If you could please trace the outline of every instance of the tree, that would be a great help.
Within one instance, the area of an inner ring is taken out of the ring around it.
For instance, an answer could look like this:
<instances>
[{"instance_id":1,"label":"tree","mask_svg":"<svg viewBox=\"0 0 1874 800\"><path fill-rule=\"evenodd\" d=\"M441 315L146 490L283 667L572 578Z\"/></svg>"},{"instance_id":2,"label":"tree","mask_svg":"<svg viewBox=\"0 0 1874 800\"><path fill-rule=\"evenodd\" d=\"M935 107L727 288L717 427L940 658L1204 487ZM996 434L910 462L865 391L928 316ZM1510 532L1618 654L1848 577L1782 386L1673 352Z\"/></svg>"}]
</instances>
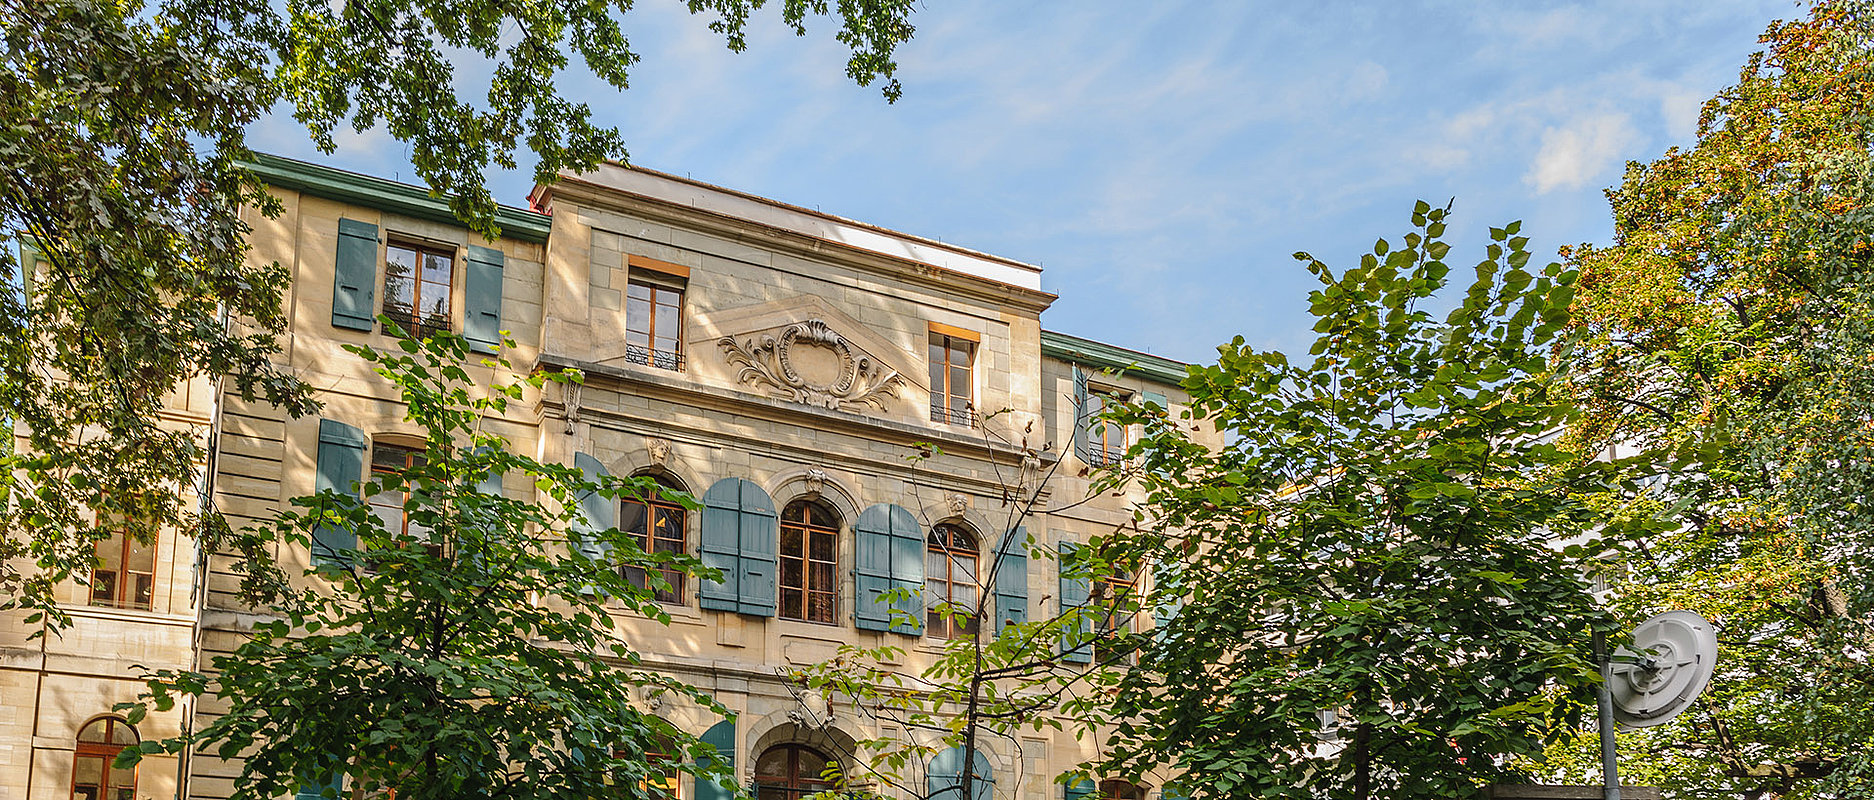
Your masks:
<instances>
[{"instance_id":1,"label":"tree","mask_svg":"<svg viewBox=\"0 0 1874 800\"><path fill-rule=\"evenodd\" d=\"M350 347L400 390L409 418L427 433L422 458L348 488L297 499L270 523L276 539L310 547L316 562L299 588L264 609L270 614L233 653L215 659L210 675L163 669L150 675L148 703L166 711L182 694L210 697L227 709L199 732L126 750L122 763L147 753L188 749L245 759L232 796L238 800L276 798L306 785L335 787L341 774L355 787L391 790L400 798L658 798L662 776L682 770L706 781L723 779L708 746L634 703L634 693L648 687L727 713L706 694L636 666L637 654L612 628L619 611L669 622L655 593L670 588L662 570L705 573L692 555L644 552L632 534L587 525L581 502L661 495L695 508L695 502L646 478L591 477L579 470L515 454L481 425L545 383L578 381L577 373L539 374L479 391L461 364L471 357L466 340L445 333L389 353ZM523 479L551 503L524 502L501 492L502 478ZM384 519L365 498L404 497L403 519ZM621 566L642 568L643 586L629 579ZM133 725L147 710L133 703L126 710ZM332 547L354 535L357 547Z\"/></svg>"},{"instance_id":2,"label":"tree","mask_svg":"<svg viewBox=\"0 0 1874 800\"><path fill-rule=\"evenodd\" d=\"M1863 2L1818 2L1804 19L1772 24L1735 84L1705 103L1695 145L1629 168L1621 186L1609 192L1617 233L1611 246L1577 248L1570 256L1583 275L1575 325L1586 338L1575 387L1589 412L1575 434L1584 451L1616 443L1657 449L1667 460L1651 491L1662 511L1682 523L1675 532L1627 553L1616 595L1621 613L1631 619L1669 608L1694 608L1718 624L1722 657L1711 689L1693 710L1669 725L1623 736L1621 746L1647 778L1671 789L1752 797L1854 797L1874 786L1874 667L1867 656L1874 637L1874 520L1866 500L1874 488L1867 466L1874 441L1874 372L1866 356L1874 342L1874 282L1869 245L1874 236L1874 8ZM1581 763L1580 752L1556 752L1554 764Z\"/></svg>"},{"instance_id":3,"label":"tree","mask_svg":"<svg viewBox=\"0 0 1874 800\"><path fill-rule=\"evenodd\" d=\"M1115 725L1101 773L1122 776L1169 768L1194 797L1450 798L1478 795L1484 785L1509 778L1508 757L1535 752L1576 723L1597 679L1590 639L1615 627L1583 583L1597 553L1644 518L1617 515L1624 463L1592 461L1556 445L1556 433L1575 420L1550 356L1572 346L1563 335L1577 274L1554 264L1532 271L1518 223L1495 229L1474 281L1447 315L1433 315L1447 280L1446 211L1420 202L1411 216L1416 229L1397 243L1381 239L1359 265L1340 274L1305 253L1297 254L1322 283L1310 296L1317 336L1306 362L1252 349L1239 338L1183 382L1192 400L1182 420L1143 406L1123 410L1115 421L1146 428L1127 467L1108 476L1111 483L1133 482L1146 494L1138 525L1094 543L1100 562L1152 564L1157 584L1141 605L1166 617L1109 695L1088 700L1109 706ZM1228 445L1215 450L1193 438L1206 425L1225 433Z\"/></svg>"},{"instance_id":4,"label":"tree","mask_svg":"<svg viewBox=\"0 0 1874 800\"><path fill-rule=\"evenodd\" d=\"M144 540L165 525L195 531L208 549L244 549L257 592L279 579L264 570L264 546L220 524L212 507L188 509L183 497L206 453L191 430L158 424L158 412L176 387L199 376L248 401L258 398L301 415L316 406L309 387L271 361L285 320L278 301L288 275L280 266L248 261L243 205L271 215L278 207L244 167L247 126L283 103L327 152L340 125L385 129L410 144L417 173L475 228L493 236L493 202L481 176L490 164L513 168L521 142L538 156L534 174L542 181L624 155L620 132L592 125L588 107L559 93L554 81L575 52L591 73L622 90L635 60L619 20L632 1L366 0L257 3L198 0L103 3L84 0L0 0L0 165L0 339L0 409L21 446L6 451L0 475L0 610L28 607L61 623L54 587L90 572L93 544L121 528ZM912 35L910 0L782 0L782 21L802 34L810 16L832 16L852 54L846 72L862 85L880 80L887 100L898 97L893 50ZM709 26L739 52L750 17L766 0L687 0L691 13L715 16ZM491 72L484 85L458 84L457 63L483 59Z\"/></svg>"}]
</instances>

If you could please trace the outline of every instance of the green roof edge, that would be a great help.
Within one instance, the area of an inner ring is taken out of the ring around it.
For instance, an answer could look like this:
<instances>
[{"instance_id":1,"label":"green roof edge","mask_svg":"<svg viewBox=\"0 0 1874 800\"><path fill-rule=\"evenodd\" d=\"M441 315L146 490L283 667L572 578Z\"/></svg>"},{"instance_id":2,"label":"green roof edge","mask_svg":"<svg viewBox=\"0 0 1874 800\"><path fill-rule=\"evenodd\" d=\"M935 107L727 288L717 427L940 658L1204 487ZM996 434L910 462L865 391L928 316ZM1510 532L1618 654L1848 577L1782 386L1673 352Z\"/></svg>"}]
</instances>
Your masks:
<instances>
[{"instance_id":1,"label":"green roof edge","mask_svg":"<svg viewBox=\"0 0 1874 800\"><path fill-rule=\"evenodd\" d=\"M262 183L282 188L298 190L318 196L415 218L464 226L450 209L446 200L433 196L425 188L265 153L253 153L253 160L245 164ZM496 206L495 221L503 237L534 243L545 243L551 230L551 216L507 206Z\"/></svg>"},{"instance_id":2,"label":"green roof edge","mask_svg":"<svg viewBox=\"0 0 1874 800\"><path fill-rule=\"evenodd\" d=\"M1041 348L1044 355L1088 366L1112 370L1172 385L1180 384L1189 372L1186 363L1135 351L1104 343L1043 329L1041 333Z\"/></svg>"}]
</instances>

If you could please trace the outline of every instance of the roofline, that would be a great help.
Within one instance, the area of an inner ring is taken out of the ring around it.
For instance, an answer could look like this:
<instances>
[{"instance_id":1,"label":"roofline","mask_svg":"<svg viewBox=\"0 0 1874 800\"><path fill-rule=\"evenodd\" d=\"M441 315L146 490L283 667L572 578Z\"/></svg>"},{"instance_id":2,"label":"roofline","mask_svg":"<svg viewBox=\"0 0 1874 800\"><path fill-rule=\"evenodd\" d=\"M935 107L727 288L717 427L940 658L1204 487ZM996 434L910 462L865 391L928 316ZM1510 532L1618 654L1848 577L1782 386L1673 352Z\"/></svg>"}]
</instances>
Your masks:
<instances>
[{"instance_id":1,"label":"roofline","mask_svg":"<svg viewBox=\"0 0 1874 800\"><path fill-rule=\"evenodd\" d=\"M297 190L317 196L415 218L464 226L451 209L446 199L432 194L427 188L276 155L254 152L252 160L243 163L264 184L280 188ZM551 229L551 217L528 210L496 205L494 220L503 237L534 243L546 243Z\"/></svg>"},{"instance_id":2,"label":"roofline","mask_svg":"<svg viewBox=\"0 0 1874 800\"><path fill-rule=\"evenodd\" d=\"M1041 333L1041 347L1043 355L1066 361L1137 376L1172 385L1180 385L1188 373L1188 363L1178 361L1092 340L1043 329Z\"/></svg>"},{"instance_id":3,"label":"roofline","mask_svg":"<svg viewBox=\"0 0 1874 800\"><path fill-rule=\"evenodd\" d=\"M832 243L906 259L942 270L1003 284L1031 292L1041 292L1040 278L1043 268L1037 265L784 202L734 189L627 163L607 160L592 172L580 173L562 171L555 184L537 184L528 197L534 208L546 208L555 185L575 183L668 203L673 202L699 210L733 217L779 230L810 236ZM926 248L989 264L1014 273L1006 278L982 274L942 263L940 259L920 258L820 236L813 231L789 225L771 218L751 217L745 212L699 205L692 199L674 198L613 184L599 175L607 168L616 169L785 213L798 215L897 241L915 248Z\"/></svg>"}]
</instances>

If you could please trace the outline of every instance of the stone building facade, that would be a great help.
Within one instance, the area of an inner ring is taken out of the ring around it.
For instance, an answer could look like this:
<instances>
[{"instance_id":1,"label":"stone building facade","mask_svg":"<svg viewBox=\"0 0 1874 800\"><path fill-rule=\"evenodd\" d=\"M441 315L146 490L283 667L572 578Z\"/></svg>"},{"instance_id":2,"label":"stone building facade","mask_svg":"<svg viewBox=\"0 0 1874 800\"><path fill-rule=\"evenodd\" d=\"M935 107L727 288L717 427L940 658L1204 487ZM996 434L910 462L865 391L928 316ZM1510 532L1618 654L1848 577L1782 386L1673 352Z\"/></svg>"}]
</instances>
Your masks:
<instances>
[{"instance_id":1,"label":"stone building facade","mask_svg":"<svg viewBox=\"0 0 1874 800\"><path fill-rule=\"evenodd\" d=\"M1123 452L1128 431L1081 421L1106 401L1148 399L1176 409L1183 364L1044 330L1040 316L1053 300L1033 266L647 170L611 165L535 190L532 210L502 209L498 242L471 234L419 188L267 156L258 168L285 206L278 218L253 218L253 258L285 264L292 274L282 360L323 393L321 415L296 419L194 383L177 397L174 424L194 426L215 445L206 469L213 500L237 527L267 517L291 498L362 477L364 466L418 440L389 386L342 346L390 344L371 318L380 312L487 342L508 331L517 369L583 369L587 380L578 390L549 389L491 427L516 449L549 461L622 475L648 474L706 501L700 513L624 504L607 521L740 574L742 583L683 587L668 598L669 626L621 617L623 632L649 664L706 690L738 715L731 721L674 703L657 711L729 752L744 786L788 751L824 755L853 767L850 740L882 733L838 702L819 707L777 678L777 668L826 660L841 643L901 645L909 672L936 655L947 624L938 619L915 635L890 630L867 594L882 576L862 563L861 542L884 531L920 537L945 573L921 572L927 593L991 593L997 617L1050 617L1085 591L1062 582L1051 559L1012 559L993 586L973 582L1017 534L1049 552L1127 521L1125 496L1085 502L1088 470ZM172 535L155 544L147 602L93 604L87 590L72 586L73 629L32 643L21 619L0 619L0 799L225 797L238 764L205 757L150 758L133 775L92 775L88 765L124 741L164 737L201 724L212 709L184 706L128 729L109 710L138 696L135 666L196 668L237 644L253 617L239 602L229 565L195 552L190 538ZM1065 792L1053 779L1096 745L1071 733L1036 733L986 746L995 800L1050 800ZM724 540L712 518L753 520L766 543ZM1018 519L1005 499L1012 493L1039 493L1038 513ZM279 552L290 573L310 563L308 552ZM1111 787L1115 796L1157 797L1151 786ZM714 796L692 782L678 789L685 800ZM512 478L502 491L526 498L534 487Z\"/></svg>"}]
</instances>

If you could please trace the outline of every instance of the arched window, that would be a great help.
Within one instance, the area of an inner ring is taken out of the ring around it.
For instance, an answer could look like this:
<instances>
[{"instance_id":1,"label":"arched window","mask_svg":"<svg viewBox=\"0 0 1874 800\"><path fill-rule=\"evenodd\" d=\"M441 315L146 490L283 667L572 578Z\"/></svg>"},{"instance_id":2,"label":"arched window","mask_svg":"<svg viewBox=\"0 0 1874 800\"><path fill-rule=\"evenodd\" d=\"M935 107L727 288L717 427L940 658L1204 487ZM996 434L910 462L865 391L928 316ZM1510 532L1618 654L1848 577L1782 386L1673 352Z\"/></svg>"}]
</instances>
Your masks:
<instances>
[{"instance_id":1,"label":"arched window","mask_svg":"<svg viewBox=\"0 0 1874 800\"><path fill-rule=\"evenodd\" d=\"M682 506L660 495L646 499L627 498L622 501L619 529L637 538L640 547L647 553L683 554L687 552L686 511ZM658 570L670 588L656 591L656 601L681 605L686 599L685 574L681 569ZM623 568L625 577L635 586L645 589L648 584L646 572L643 568L628 565ZM654 479L660 487L678 491L683 489L663 475L654 475Z\"/></svg>"},{"instance_id":2,"label":"arched window","mask_svg":"<svg viewBox=\"0 0 1874 800\"><path fill-rule=\"evenodd\" d=\"M1115 779L1101 781L1099 785L1099 800L1143 800L1144 792L1142 788L1128 781Z\"/></svg>"},{"instance_id":3,"label":"arched window","mask_svg":"<svg viewBox=\"0 0 1874 800\"><path fill-rule=\"evenodd\" d=\"M840 521L836 513L821 503L804 499L792 502L783 511L780 526L780 604L779 615L783 618L831 624L836 622L838 578L836 548Z\"/></svg>"},{"instance_id":4,"label":"arched window","mask_svg":"<svg viewBox=\"0 0 1874 800\"><path fill-rule=\"evenodd\" d=\"M72 784L72 800L133 800L136 787L135 769L116 769L111 765L120 751L139 742L135 728L123 720L115 717L100 717L89 722L80 731L77 737Z\"/></svg>"},{"instance_id":5,"label":"arched window","mask_svg":"<svg viewBox=\"0 0 1874 800\"><path fill-rule=\"evenodd\" d=\"M756 800L795 800L815 793L835 789L839 781L828 777L829 766L834 760L819 751L805 745L793 744L781 744L767 750L757 759L755 767Z\"/></svg>"},{"instance_id":6,"label":"arched window","mask_svg":"<svg viewBox=\"0 0 1874 800\"><path fill-rule=\"evenodd\" d=\"M970 635L978 629L975 615L960 620L952 615L957 611L975 611L980 589L978 581L978 543L976 537L966 529L950 523L939 523L933 527L928 537L925 582L927 606L927 631L933 636L947 638ZM942 603L952 604L951 608L941 608Z\"/></svg>"}]
</instances>

